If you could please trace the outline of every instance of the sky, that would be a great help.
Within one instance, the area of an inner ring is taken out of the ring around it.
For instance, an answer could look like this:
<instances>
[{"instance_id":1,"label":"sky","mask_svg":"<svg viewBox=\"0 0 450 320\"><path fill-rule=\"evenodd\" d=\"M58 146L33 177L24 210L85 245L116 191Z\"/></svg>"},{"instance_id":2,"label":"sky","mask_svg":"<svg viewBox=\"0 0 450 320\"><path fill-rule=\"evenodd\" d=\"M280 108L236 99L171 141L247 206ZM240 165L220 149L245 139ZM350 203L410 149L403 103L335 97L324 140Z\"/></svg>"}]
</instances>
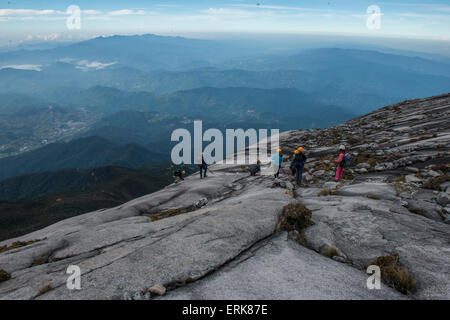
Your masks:
<instances>
[{"instance_id":1,"label":"sky","mask_svg":"<svg viewBox=\"0 0 450 320\"><path fill-rule=\"evenodd\" d=\"M334 1L310 0L258 0L254 1L240 0L159 0L155 1L79 0L49 0L45 1L33 0L0 0L0 43L23 43L37 41L63 41L84 39L102 35L155 33L164 35L213 34L238 33L326 34L355 35L369 37L389 37L409 39L423 39L450 42L450 0L404 0L385 1L347 0ZM79 24L73 18L71 28L67 27L67 20L71 18L67 11L70 5L75 5L81 10Z\"/></svg>"}]
</instances>

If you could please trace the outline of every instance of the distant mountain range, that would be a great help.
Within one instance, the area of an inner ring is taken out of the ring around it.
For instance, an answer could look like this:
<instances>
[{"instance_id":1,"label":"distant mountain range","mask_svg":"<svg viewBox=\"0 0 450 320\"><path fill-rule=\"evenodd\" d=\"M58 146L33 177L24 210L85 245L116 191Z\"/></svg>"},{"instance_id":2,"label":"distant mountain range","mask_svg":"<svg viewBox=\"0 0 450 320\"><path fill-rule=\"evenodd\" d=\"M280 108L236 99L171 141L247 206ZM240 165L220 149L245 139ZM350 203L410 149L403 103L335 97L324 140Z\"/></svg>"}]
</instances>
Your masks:
<instances>
[{"instance_id":1,"label":"distant mountain range","mask_svg":"<svg viewBox=\"0 0 450 320\"><path fill-rule=\"evenodd\" d=\"M170 37L145 34L146 35L100 37L76 43L43 50L21 50L0 54L0 61L6 64L22 64L24 60L31 64L48 64L60 60L77 62L84 60L91 62L115 63L143 70L167 69L172 70L196 66L204 66L224 60L228 58L248 54L248 49L242 53L244 47L240 46L238 51L236 46L226 45L217 41L209 40L190 39L179 37ZM78 64L81 69L84 64Z\"/></svg>"},{"instance_id":2,"label":"distant mountain range","mask_svg":"<svg viewBox=\"0 0 450 320\"><path fill-rule=\"evenodd\" d=\"M156 153L136 144L120 145L100 137L87 137L64 143L53 143L38 149L15 156L0 159L0 180L23 174L46 171L52 171L69 168L89 168L113 164L130 168L136 168L145 164L152 163L152 164L164 162L163 155Z\"/></svg>"},{"instance_id":3,"label":"distant mountain range","mask_svg":"<svg viewBox=\"0 0 450 320\"><path fill-rule=\"evenodd\" d=\"M15 177L0 181L0 201L10 201L35 198L48 194L61 194L71 192L83 192L91 189L95 186L117 180L129 175L137 175L140 173L149 174L149 168L145 169L132 169L118 166L108 165L108 166L85 169L63 169L56 171L48 171L36 173L20 175ZM169 176L166 171L164 166L151 167L156 168L161 171L157 175L153 175L154 182L163 183L167 183Z\"/></svg>"},{"instance_id":4,"label":"distant mountain range","mask_svg":"<svg viewBox=\"0 0 450 320\"><path fill-rule=\"evenodd\" d=\"M18 236L41 228L61 220L94 210L113 207L140 196L157 191L172 181L171 173L164 166L148 167L136 170L113 166L108 166L84 170L73 169L39 173L20 176L0 182L0 241L9 238Z\"/></svg>"},{"instance_id":5,"label":"distant mountain range","mask_svg":"<svg viewBox=\"0 0 450 320\"><path fill-rule=\"evenodd\" d=\"M0 54L0 59L4 66L17 64L40 65L41 71L5 68L0 70L0 92L13 92L37 94L44 97L52 96L56 98L67 95L72 102L87 103L82 97L76 98L74 92L96 86L112 87L127 91L143 91L159 94L164 94L205 87L244 87L265 89L284 88L295 88L314 95L318 102L342 107L353 113L363 114L383 105L406 99L439 94L448 91L450 86L450 64L448 59L432 59L432 55L417 56L386 53L377 51L334 48L326 48L305 50L293 55L267 55L264 50L240 46L241 51L228 42L145 35L103 37L46 50L22 50ZM113 95L110 99L121 98ZM69 87L65 92L61 87Z\"/></svg>"}]
</instances>

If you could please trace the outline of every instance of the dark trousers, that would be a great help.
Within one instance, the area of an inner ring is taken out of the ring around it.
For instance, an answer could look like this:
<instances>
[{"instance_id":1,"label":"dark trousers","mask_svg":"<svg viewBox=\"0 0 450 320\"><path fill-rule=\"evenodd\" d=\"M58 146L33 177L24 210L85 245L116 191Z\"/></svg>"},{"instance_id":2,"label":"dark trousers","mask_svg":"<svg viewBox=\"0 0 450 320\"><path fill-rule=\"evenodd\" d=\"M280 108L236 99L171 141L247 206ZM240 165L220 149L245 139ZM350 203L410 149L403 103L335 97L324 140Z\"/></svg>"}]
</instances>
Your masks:
<instances>
[{"instance_id":1,"label":"dark trousers","mask_svg":"<svg viewBox=\"0 0 450 320\"><path fill-rule=\"evenodd\" d=\"M274 175L275 178L278 178L280 173L281 166L278 166L278 170L277 171Z\"/></svg>"},{"instance_id":2,"label":"dark trousers","mask_svg":"<svg viewBox=\"0 0 450 320\"><path fill-rule=\"evenodd\" d=\"M206 176L207 169L207 165L199 165L200 171L200 178L206 177L207 175Z\"/></svg>"},{"instance_id":3,"label":"dark trousers","mask_svg":"<svg viewBox=\"0 0 450 320\"><path fill-rule=\"evenodd\" d=\"M301 167L297 168L295 168L296 172L296 181L298 185L300 185L302 181L303 167L302 165Z\"/></svg>"}]
</instances>

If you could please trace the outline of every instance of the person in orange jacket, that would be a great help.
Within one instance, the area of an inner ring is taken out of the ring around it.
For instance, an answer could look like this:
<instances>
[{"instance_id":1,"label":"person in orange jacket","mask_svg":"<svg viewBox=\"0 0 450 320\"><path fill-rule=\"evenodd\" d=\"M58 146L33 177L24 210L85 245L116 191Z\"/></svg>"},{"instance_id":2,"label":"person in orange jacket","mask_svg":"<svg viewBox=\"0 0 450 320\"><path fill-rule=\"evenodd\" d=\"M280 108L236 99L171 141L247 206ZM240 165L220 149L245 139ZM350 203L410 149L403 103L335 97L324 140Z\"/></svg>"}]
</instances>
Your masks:
<instances>
[{"instance_id":1,"label":"person in orange jacket","mask_svg":"<svg viewBox=\"0 0 450 320\"><path fill-rule=\"evenodd\" d=\"M335 161L337 164L336 174L334 179L336 183L337 182L342 178L344 169L345 153L345 146L343 145L341 145L339 149L339 157Z\"/></svg>"}]
</instances>

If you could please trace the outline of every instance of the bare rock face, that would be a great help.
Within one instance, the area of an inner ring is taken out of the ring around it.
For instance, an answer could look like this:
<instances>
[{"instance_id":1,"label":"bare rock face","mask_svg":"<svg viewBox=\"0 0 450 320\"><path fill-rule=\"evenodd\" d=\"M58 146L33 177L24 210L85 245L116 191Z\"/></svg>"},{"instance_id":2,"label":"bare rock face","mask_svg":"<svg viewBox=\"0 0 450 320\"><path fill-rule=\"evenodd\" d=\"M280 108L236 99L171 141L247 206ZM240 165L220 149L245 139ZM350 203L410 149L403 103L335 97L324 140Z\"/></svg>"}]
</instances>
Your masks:
<instances>
[{"instance_id":1,"label":"bare rock face","mask_svg":"<svg viewBox=\"0 0 450 320\"><path fill-rule=\"evenodd\" d=\"M196 175L188 177L182 182L111 209L100 210L68 219L21 237L0 242L0 270L11 276L0 282L0 299L233 299L450 299L450 235L448 190L450 159L450 95L407 101L380 109L372 113L332 128L290 131L280 134L280 143L286 156L302 145L308 157L305 167L313 173L297 187L288 173L289 163L283 163L280 177L274 181L269 159L263 159L261 174L251 178L239 165L218 164L211 167L214 173L201 180ZM366 268L379 257L398 254L399 261L417 285L407 296L385 285L379 290L368 290ZM312 224L302 230L282 231L278 228L284 206L299 202L312 212ZM341 181L333 182L339 144L345 144L353 158ZM81 272L81 288L69 289L67 268L76 265Z\"/></svg>"}]
</instances>

